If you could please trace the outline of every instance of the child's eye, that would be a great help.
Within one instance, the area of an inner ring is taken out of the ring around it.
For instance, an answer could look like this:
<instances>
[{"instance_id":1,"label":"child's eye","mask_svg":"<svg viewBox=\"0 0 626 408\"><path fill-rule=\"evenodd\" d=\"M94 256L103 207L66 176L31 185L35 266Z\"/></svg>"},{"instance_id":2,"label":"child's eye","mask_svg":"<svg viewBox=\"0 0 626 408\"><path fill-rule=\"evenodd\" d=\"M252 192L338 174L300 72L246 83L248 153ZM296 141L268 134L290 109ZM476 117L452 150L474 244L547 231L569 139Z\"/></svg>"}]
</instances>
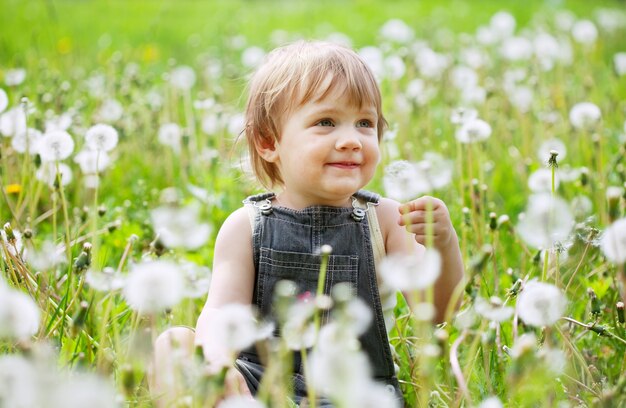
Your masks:
<instances>
[{"instance_id":1,"label":"child's eye","mask_svg":"<svg viewBox=\"0 0 626 408\"><path fill-rule=\"evenodd\" d=\"M356 124L357 127L366 127L364 128L374 127L373 122L369 120L365 119L361 119L363 120L359 120Z\"/></svg>"},{"instance_id":2,"label":"child's eye","mask_svg":"<svg viewBox=\"0 0 626 408\"><path fill-rule=\"evenodd\" d=\"M334 125L334 123L329 119L322 119L316 124L319 126L329 127L333 127Z\"/></svg>"}]
</instances>

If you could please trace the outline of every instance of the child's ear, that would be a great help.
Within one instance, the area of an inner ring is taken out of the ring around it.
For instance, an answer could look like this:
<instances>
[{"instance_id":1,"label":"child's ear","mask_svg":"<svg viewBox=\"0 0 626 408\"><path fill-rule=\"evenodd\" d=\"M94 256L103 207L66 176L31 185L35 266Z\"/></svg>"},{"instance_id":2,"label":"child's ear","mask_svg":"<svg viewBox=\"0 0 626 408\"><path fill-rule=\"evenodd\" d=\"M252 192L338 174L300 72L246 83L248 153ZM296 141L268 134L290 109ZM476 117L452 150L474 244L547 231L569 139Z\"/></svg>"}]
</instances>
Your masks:
<instances>
[{"instance_id":1,"label":"child's ear","mask_svg":"<svg viewBox=\"0 0 626 408\"><path fill-rule=\"evenodd\" d=\"M269 138L263 138L256 143L256 149L260 157L266 161L272 163L278 161L278 153L276 149L276 141Z\"/></svg>"}]
</instances>

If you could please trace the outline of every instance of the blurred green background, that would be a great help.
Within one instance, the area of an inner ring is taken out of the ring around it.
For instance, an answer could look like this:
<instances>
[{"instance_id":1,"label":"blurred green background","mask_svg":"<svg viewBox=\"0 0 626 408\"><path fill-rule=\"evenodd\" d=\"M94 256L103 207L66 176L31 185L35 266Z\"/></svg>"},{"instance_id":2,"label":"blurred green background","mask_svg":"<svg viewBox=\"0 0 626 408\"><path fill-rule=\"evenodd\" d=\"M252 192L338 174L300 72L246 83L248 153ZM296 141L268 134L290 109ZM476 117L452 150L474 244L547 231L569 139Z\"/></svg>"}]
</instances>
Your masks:
<instances>
[{"instance_id":1,"label":"blurred green background","mask_svg":"<svg viewBox=\"0 0 626 408\"><path fill-rule=\"evenodd\" d=\"M243 35L250 44L268 48L269 37L278 30L298 33L307 38L323 37L335 31L339 31L351 37L356 47L370 44L375 40L381 25L390 18L400 18L410 21L418 36L430 40L447 34L443 27L459 32L474 33L477 27L488 22L491 15L500 10L507 10L517 17L518 26L525 26L530 18L541 8L567 8L580 17L591 15L592 9L600 7L626 7L623 1L611 0L542 1L534 0L468 1L354 0L327 0L311 1L297 0L267 1L133 0L127 1L81 0L1 0L0 5L0 66L29 65L45 57L52 66L67 67L77 64L87 68L107 59L113 52L120 51L125 58L131 58L140 63L164 63L171 58L191 64L197 55L211 47L222 47L224 41L235 35Z\"/></svg>"}]
</instances>

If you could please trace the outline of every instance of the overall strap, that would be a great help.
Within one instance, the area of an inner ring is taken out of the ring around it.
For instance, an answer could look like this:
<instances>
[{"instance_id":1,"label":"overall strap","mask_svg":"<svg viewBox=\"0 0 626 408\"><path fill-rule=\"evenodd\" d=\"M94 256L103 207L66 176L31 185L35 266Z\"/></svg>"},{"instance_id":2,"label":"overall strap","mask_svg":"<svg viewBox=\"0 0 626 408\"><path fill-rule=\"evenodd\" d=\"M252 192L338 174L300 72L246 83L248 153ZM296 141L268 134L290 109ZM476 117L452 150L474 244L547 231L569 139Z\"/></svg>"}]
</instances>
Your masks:
<instances>
[{"instance_id":1,"label":"overall strap","mask_svg":"<svg viewBox=\"0 0 626 408\"><path fill-rule=\"evenodd\" d=\"M247 209L248 216L252 232L254 233L256 221L258 216L259 212L263 213L269 209L271 209L271 199L275 198L275 193L271 192L268 192L250 196L243 200L242 202Z\"/></svg>"},{"instance_id":2,"label":"overall strap","mask_svg":"<svg viewBox=\"0 0 626 408\"><path fill-rule=\"evenodd\" d=\"M379 264L379 263L386 254L384 243L375 208L379 204L380 197L378 194L364 190L360 190L354 195L360 207L366 211L368 221L369 230L372 246L375 266Z\"/></svg>"}]
</instances>

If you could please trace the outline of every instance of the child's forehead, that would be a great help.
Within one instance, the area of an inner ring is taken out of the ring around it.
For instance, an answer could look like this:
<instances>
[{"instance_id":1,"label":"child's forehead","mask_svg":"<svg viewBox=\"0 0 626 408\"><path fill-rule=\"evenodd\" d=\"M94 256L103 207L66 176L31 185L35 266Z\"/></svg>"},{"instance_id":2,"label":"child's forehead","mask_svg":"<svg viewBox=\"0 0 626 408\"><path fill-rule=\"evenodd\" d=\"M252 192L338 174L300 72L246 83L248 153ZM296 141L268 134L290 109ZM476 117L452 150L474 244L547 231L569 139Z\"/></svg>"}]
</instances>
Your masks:
<instances>
[{"instance_id":1,"label":"child's forehead","mask_svg":"<svg viewBox=\"0 0 626 408\"><path fill-rule=\"evenodd\" d=\"M314 84L302 82L300 88L295 96L292 100L297 102L295 107L310 104L314 104L328 108L337 107L345 107L345 105L363 110L369 110L378 111L375 95L370 95L361 87L351 86L345 81L332 75L328 75L322 80Z\"/></svg>"}]
</instances>

